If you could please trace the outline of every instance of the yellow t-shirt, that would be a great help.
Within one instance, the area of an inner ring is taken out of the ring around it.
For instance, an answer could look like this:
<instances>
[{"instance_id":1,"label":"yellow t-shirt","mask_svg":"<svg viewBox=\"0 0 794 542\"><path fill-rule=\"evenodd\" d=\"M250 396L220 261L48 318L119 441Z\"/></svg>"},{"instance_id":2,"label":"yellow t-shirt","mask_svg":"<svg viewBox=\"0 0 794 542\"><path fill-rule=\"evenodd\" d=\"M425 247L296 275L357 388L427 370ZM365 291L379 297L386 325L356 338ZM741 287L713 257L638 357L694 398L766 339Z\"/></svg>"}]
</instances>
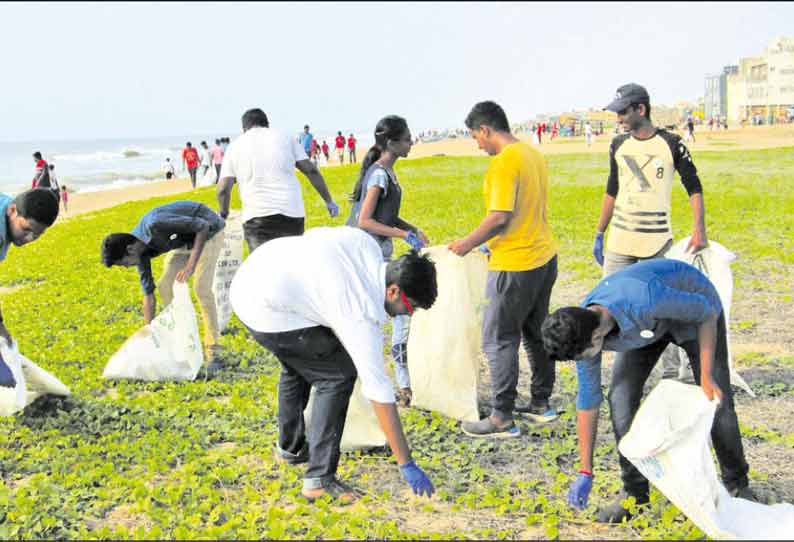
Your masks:
<instances>
[{"instance_id":1,"label":"yellow t-shirt","mask_svg":"<svg viewBox=\"0 0 794 542\"><path fill-rule=\"evenodd\" d=\"M543 266L556 255L558 247L548 222L548 175L544 155L526 143L518 142L507 146L491 160L484 182L486 211L511 211L513 215L505 230L487 243L492 254L489 261L489 271L527 271Z\"/></svg>"}]
</instances>

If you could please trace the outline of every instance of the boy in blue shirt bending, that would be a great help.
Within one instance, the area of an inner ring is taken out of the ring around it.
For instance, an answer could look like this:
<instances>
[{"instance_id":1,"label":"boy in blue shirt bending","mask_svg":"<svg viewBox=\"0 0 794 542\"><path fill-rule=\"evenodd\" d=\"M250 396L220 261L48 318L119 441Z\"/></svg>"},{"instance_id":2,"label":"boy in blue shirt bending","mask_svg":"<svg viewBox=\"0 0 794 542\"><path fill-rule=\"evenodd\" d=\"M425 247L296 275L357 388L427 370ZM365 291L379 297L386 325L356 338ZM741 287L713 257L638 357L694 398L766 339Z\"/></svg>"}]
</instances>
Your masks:
<instances>
[{"instance_id":1,"label":"boy in blue shirt bending","mask_svg":"<svg viewBox=\"0 0 794 542\"><path fill-rule=\"evenodd\" d=\"M628 431L640 404L644 384L665 348L671 342L683 348L691 361L696 382L709 400L720 399L711 434L725 486L733 496L756 500L748 487L748 466L745 458L730 384L725 321L722 306L716 289L704 274L686 263L667 259L655 259L636 263L605 278L591 291L580 307L563 307L545 319L542 328L544 347L553 360L577 360L578 395L577 400L577 428L580 456L580 471L568 494L568 503L579 510L586 507L592 485L592 461L601 399L601 351L617 351L612 370L612 380L608 397L613 428L617 444ZM620 503L628 496L634 496L638 505L649 502L649 482L630 461L619 454L624 492L615 502L599 511L599 522L618 523L631 515Z\"/></svg>"}]
</instances>

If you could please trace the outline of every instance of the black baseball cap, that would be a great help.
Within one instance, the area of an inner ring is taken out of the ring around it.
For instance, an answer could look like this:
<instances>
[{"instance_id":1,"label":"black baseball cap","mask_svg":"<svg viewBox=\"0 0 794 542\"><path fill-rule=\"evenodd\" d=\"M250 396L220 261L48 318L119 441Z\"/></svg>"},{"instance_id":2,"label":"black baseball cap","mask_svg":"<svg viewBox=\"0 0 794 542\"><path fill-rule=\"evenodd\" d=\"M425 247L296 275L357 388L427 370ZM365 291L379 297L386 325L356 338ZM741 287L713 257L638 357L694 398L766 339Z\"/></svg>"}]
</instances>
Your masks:
<instances>
[{"instance_id":1,"label":"black baseball cap","mask_svg":"<svg viewBox=\"0 0 794 542\"><path fill-rule=\"evenodd\" d=\"M623 110L633 104L642 103L650 103L650 99L647 90L640 85L633 83L629 83L618 88L615 97L611 103L603 109L614 112L618 112Z\"/></svg>"}]
</instances>

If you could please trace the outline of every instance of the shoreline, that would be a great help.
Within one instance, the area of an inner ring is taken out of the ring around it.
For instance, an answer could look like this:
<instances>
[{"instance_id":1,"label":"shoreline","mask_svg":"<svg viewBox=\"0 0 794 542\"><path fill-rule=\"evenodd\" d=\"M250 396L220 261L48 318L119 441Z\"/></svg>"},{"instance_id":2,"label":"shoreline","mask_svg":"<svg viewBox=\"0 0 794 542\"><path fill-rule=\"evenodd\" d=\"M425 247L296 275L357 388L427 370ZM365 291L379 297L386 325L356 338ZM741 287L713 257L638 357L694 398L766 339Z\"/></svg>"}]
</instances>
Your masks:
<instances>
[{"instance_id":1,"label":"shoreline","mask_svg":"<svg viewBox=\"0 0 794 542\"><path fill-rule=\"evenodd\" d=\"M115 206L126 202L191 192L192 188L188 177L171 180L163 180L87 192L70 193L68 214L61 211L58 221L70 219L80 215ZM701 129L695 131L695 143L687 143L691 151L739 151L794 146L794 124L766 126L752 126L716 131ZM470 137L448 139L427 143L414 144L407 160L439 156L487 156ZM557 138L551 142L545 133L542 144L536 147L544 154L598 153L603 155L606 164L608 149L614 134L607 133L596 137L589 147L585 144L583 136ZM517 136L520 140L532 144L531 134L522 133ZM321 164L320 168L339 167L340 163L332 162ZM361 159L368 149L360 148L357 153Z\"/></svg>"}]
</instances>

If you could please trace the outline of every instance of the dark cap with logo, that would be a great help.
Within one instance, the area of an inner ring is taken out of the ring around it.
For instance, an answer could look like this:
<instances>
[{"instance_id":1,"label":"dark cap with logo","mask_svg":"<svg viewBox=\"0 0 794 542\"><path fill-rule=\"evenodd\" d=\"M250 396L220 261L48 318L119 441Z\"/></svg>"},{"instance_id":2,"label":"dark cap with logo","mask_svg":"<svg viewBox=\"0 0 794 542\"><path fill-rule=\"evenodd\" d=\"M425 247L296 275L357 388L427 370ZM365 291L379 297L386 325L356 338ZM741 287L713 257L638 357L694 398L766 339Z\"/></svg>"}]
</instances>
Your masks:
<instances>
[{"instance_id":1,"label":"dark cap with logo","mask_svg":"<svg viewBox=\"0 0 794 542\"><path fill-rule=\"evenodd\" d=\"M615 97L611 103L603 109L615 112L622 111L632 104L643 103L650 103L650 99L648 93L645 88L640 85L633 83L629 83L618 88Z\"/></svg>"}]
</instances>

